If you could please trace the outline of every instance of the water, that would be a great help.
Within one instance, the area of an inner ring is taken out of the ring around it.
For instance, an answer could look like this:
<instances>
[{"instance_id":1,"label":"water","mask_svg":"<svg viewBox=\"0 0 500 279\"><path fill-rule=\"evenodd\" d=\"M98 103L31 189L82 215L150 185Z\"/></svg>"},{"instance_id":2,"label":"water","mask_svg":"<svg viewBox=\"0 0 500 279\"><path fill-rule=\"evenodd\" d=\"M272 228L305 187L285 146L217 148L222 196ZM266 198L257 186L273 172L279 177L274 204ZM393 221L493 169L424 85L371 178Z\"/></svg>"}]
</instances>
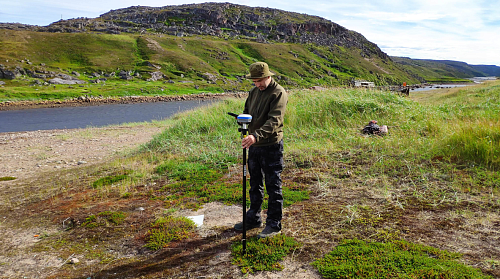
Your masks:
<instances>
[{"instance_id":1,"label":"water","mask_svg":"<svg viewBox=\"0 0 500 279\"><path fill-rule=\"evenodd\" d=\"M461 87L484 83L486 81L490 81L498 79L495 77L475 77L473 78L467 78L472 81L473 81L473 83L467 84L433 84L432 86L428 86L419 88L414 88L409 92L426 91L436 89L444 88L448 88Z\"/></svg>"},{"instance_id":2,"label":"water","mask_svg":"<svg viewBox=\"0 0 500 279\"><path fill-rule=\"evenodd\" d=\"M473 85L474 84L437 84L435 85L422 87L420 88L415 88L410 91L411 92L425 91L437 89L448 88L461 87Z\"/></svg>"},{"instance_id":3,"label":"water","mask_svg":"<svg viewBox=\"0 0 500 279\"><path fill-rule=\"evenodd\" d=\"M143 122L155 120L161 120L172 116L177 113L210 104L215 101L209 101L196 100L192 101L164 102L119 104L78 107L45 108L7 111L0 111L0 133L9 132L29 131L59 129L68 129L92 127L100 127L109 125L133 122Z\"/></svg>"}]
</instances>

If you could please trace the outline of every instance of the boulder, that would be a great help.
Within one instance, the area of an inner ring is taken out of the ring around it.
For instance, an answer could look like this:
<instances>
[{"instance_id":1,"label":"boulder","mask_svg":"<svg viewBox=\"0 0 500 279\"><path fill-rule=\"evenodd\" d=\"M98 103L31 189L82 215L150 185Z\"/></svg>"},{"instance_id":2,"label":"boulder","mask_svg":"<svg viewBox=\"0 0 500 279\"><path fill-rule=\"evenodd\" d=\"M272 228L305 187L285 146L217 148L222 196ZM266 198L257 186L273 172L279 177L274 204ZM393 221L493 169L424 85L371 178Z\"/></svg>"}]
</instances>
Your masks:
<instances>
[{"instance_id":1,"label":"boulder","mask_svg":"<svg viewBox=\"0 0 500 279\"><path fill-rule=\"evenodd\" d=\"M216 83L216 82L218 79L217 75L216 75L206 72L206 73L199 75L201 77L206 80L211 82L212 83Z\"/></svg>"},{"instance_id":2,"label":"boulder","mask_svg":"<svg viewBox=\"0 0 500 279\"><path fill-rule=\"evenodd\" d=\"M61 78L62 79L66 80L70 80L77 79L69 75L65 74L58 74L57 76Z\"/></svg>"},{"instance_id":3,"label":"boulder","mask_svg":"<svg viewBox=\"0 0 500 279\"><path fill-rule=\"evenodd\" d=\"M34 73L30 76L34 78L45 79L47 76L43 74Z\"/></svg>"},{"instance_id":4,"label":"boulder","mask_svg":"<svg viewBox=\"0 0 500 279\"><path fill-rule=\"evenodd\" d=\"M121 79L126 80L130 80L134 78L131 76L132 72L130 71L122 71L124 70L120 71L119 75Z\"/></svg>"},{"instance_id":5,"label":"boulder","mask_svg":"<svg viewBox=\"0 0 500 279\"><path fill-rule=\"evenodd\" d=\"M8 79L12 80L16 78L21 76L22 75L20 71L18 69L10 70L4 69L0 69L0 79Z\"/></svg>"},{"instance_id":6,"label":"boulder","mask_svg":"<svg viewBox=\"0 0 500 279\"><path fill-rule=\"evenodd\" d=\"M83 84L86 82L81 80L75 79L67 80L60 78L54 78L47 81L51 84L64 84L68 85L77 84Z\"/></svg>"},{"instance_id":7,"label":"boulder","mask_svg":"<svg viewBox=\"0 0 500 279\"><path fill-rule=\"evenodd\" d=\"M326 89L326 88L319 86L313 86L309 88L312 90L317 91L327 90Z\"/></svg>"},{"instance_id":8,"label":"boulder","mask_svg":"<svg viewBox=\"0 0 500 279\"><path fill-rule=\"evenodd\" d=\"M163 73L159 71L154 71L156 72L151 73L151 78L147 79L147 81L156 81L164 78L164 77Z\"/></svg>"}]
</instances>

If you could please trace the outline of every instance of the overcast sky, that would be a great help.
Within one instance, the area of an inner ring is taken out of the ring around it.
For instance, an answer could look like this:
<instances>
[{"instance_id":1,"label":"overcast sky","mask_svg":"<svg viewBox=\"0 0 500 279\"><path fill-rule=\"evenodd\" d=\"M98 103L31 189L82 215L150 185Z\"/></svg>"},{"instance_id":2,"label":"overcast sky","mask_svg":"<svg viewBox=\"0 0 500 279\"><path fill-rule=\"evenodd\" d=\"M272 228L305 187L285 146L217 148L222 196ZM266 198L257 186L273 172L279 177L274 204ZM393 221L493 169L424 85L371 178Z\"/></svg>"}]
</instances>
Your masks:
<instances>
[{"instance_id":1,"label":"overcast sky","mask_svg":"<svg viewBox=\"0 0 500 279\"><path fill-rule=\"evenodd\" d=\"M496 0L344 0L284 0L274 1L252 0L215 1L151 0L112 0L104 1L88 0L84 1L66 0L0 0L0 22L14 22L44 26L61 19L68 19L80 17L94 18L113 9L124 8L137 5L154 7L209 2L227 2L254 7L268 7L323 17L354 31L359 32L389 55L394 56L402 56L418 59L450 60L461 61L471 64L500 65L500 3Z\"/></svg>"}]
</instances>

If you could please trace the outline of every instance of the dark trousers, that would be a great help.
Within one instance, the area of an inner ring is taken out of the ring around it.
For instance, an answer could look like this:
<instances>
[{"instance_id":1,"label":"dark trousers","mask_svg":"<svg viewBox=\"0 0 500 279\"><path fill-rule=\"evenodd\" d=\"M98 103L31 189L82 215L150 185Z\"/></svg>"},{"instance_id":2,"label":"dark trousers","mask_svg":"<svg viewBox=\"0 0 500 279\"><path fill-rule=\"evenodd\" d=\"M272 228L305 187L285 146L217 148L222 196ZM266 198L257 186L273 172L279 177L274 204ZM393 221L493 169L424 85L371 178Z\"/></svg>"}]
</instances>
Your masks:
<instances>
[{"instance_id":1,"label":"dark trousers","mask_svg":"<svg viewBox=\"0 0 500 279\"><path fill-rule=\"evenodd\" d=\"M247 219L249 223L255 223L262 222L261 215L261 208L264 198L264 180L268 196L269 196L267 217L266 221L266 225L281 229L281 224L283 204L282 186L281 173L283 169L283 140L274 145L259 147L250 146L248 158L248 168L250 176L250 188L249 192L251 204L250 208L247 212Z\"/></svg>"}]
</instances>

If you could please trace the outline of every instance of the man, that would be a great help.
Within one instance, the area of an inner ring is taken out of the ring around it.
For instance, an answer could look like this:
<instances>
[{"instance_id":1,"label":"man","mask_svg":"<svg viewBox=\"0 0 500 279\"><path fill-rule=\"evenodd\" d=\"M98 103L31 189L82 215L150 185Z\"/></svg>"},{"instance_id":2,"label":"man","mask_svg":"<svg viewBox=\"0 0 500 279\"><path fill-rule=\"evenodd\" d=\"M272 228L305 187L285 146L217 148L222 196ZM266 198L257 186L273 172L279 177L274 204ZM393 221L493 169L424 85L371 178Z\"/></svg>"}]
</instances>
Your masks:
<instances>
[{"instance_id":1,"label":"man","mask_svg":"<svg viewBox=\"0 0 500 279\"><path fill-rule=\"evenodd\" d=\"M267 64L263 62L256 62L249 66L249 73L246 77L254 82L255 87L250 91L246 101L243 113L252 115L252 122L248 125L249 135L242 140L242 148L249 148L248 161L248 168L250 176L250 188L249 192L251 204L247 214L246 229L258 228L262 226L261 208L264 197L264 181L269 198L266 225L264 229L257 237L262 238L268 237L281 232L281 224L283 203L281 173L283 169L283 121L288 97L286 91L274 80ZM234 225L235 230L243 231L243 222Z\"/></svg>"}]
</instances>

